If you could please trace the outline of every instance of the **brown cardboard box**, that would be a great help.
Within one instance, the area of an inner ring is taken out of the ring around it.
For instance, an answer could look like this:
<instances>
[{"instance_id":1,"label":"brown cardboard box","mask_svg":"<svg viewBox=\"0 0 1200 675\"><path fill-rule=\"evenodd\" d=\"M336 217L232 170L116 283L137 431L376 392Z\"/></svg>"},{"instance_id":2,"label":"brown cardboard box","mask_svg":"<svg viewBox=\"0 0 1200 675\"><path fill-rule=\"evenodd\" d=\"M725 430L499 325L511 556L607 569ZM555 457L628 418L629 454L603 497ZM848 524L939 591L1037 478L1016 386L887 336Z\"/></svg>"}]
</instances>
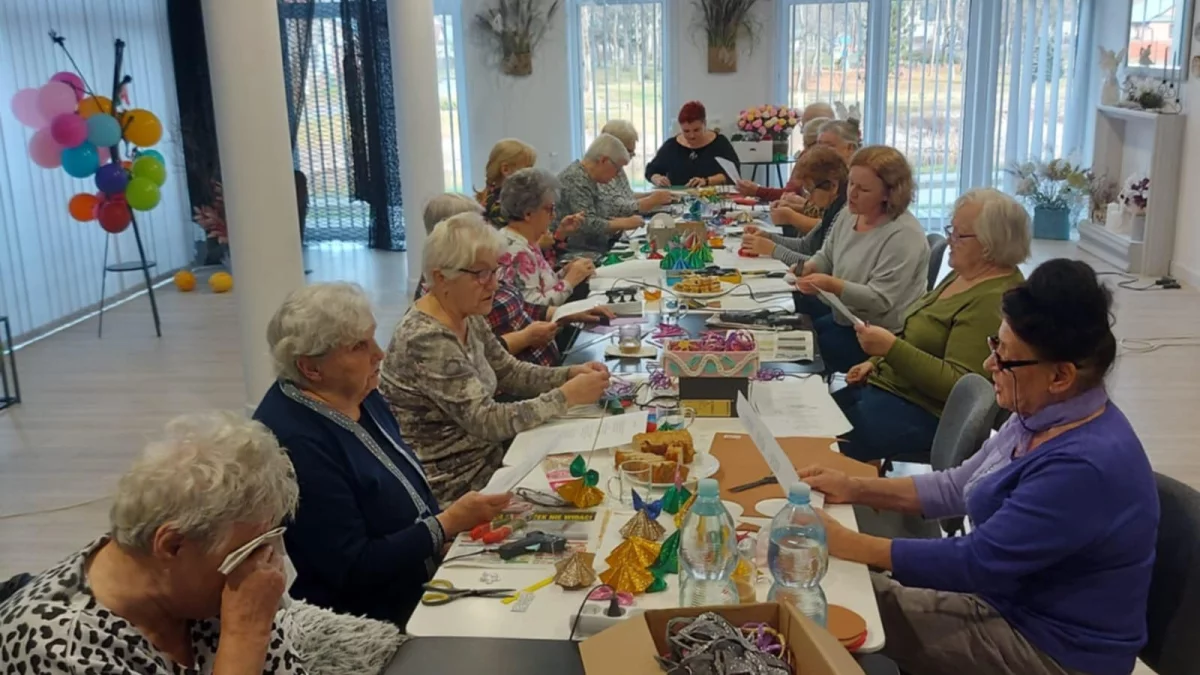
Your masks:
<instances>
[{"instance_id":1,"label":"brown cardboard box","mask_svg":"<svg viewBox=\"0 0 1200 675\"><path fill-rule=\"evenodd\" d=\"M665 630L669 619L684 616L695 616L708 611L717 612L735 625L753 622L766 622L786 636L788 646L793 655L796 675L863 675L863 670L834 636L810 620L789 604L762 603L758 604L701 608L680 608L645 611L582 642L579 648L586 675L661 675L662 671L655 659L655 653L666 653Z\"/></svg>"}]
</instances>

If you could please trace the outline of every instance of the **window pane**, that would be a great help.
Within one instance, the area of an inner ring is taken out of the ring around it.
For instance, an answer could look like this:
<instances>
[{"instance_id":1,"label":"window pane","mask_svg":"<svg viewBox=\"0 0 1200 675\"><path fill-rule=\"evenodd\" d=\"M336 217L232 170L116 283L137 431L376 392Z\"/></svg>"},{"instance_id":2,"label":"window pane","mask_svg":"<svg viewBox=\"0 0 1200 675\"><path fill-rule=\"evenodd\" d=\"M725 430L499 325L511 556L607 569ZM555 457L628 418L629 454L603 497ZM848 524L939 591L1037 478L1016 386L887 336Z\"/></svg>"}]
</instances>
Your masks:
<instances>
[{"instance_id":1,"label":"window pane","mask_svg":"<svg viewBox=\"0 0 1200 675\"><path fill-rule=\"evenodd\" d=\"M456 53L456 28L452 14L444 13L435 16L434 21L436 47L437 91L440 112L444 178L444 183L447 191L466 192L465 167L465 149L460 118L461 105L459 99L459 88Z\"/></svg>"}]
</instances>

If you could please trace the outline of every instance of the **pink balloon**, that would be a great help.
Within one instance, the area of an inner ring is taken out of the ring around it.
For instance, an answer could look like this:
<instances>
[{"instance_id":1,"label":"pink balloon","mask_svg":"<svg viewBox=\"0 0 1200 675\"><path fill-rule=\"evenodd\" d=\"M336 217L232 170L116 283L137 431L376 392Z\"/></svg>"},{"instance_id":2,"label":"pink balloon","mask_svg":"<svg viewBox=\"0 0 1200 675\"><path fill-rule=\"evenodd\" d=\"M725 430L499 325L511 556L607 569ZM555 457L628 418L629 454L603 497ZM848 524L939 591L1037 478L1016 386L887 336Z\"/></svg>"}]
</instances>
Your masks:
<instances>
[{"instance_id":1,"label":"pink balloon","mask_svg":"<svg viewBox=\"0 0 1200 675\"><path fill-rule=\"evenodd\" d=\"M26 88L16 92L12 99L11 106L14 114L18 121L27 126L39 129L45 125L46 121L38 110L37 105L39 90L35 88Z\"/></svg>"},{"instance_id":2,"label":"pink balloon","mask_svg":"<svg viewBox=\"0 0 1200 675\"><path fill-rule=\"evenodd\" d=\"M101 165L108 164L111 160L111 150L107 147L98 147L97 152L99 159Z\"/></svg>"},{"instance_id":3,"label":"pink balloon","mask_svg":"<svg viewBox=\"0 0 1200 675\"><path fill-rule=\"evenodd\" d=\"M88 136L88 129L86 121L77 114L72 112L58 115L51 121L50 128L51 135L58 144L65 148L75 147L86 141Z\"/></svg>"},{"instance_id":4,"label":"pink balloon","mask_svg":"<svg viewBox=\"0 0 1200 675\"><path fill-rule=\"evenodd\" d=\"M85 97L84 83L81 77L74 73L67 71L64 71L54 74L50 79L51 82L61 82L67 84L73 88L77 102Z\"/></svg>"},{"instance_id":5,"label":"pink balloon","mask_svg":"<svg viewBox=\"0 0 1200 675\"><path fill-rule=\"evenodd\" d=\"M30 142L28 148L29 155L33 162L43 168L51 169L61 166L61 154L64 148L55 141L48 128L43 128L36 132Z\"/></svg>"},{"instance_id":6,"label":"pink balloon","mask_svg":"<svg viewBox=\"0 0 1200 675\"><path fill-rule=\"evenodd\" d=\"M60 114L75 112L77 102L75 97L74 90L70 85L60 82L49 82L39 90L37 101L38 110L46 120L52 120Z\"/></svg>"}]
</instances>

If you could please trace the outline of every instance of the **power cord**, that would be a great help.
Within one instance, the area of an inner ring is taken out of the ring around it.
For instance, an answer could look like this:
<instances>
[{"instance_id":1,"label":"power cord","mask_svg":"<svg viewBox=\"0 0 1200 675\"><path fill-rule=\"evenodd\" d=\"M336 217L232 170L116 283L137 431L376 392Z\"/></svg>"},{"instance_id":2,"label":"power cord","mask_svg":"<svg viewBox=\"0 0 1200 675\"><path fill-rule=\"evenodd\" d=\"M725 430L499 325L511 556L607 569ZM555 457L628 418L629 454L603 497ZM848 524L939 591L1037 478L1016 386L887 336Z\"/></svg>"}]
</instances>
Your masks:
<instances>
[{"instance_id":1,"label":"power cord","mask_svg":"<svg viewBox=\"0 0 1200 675\"><path fill-rule=\"evenodd\" d=\"M1135 275L1121 272L1098 272L1096 276L1113 276L1123 279L1117 283L1118 288L1134 291L1177 290L1182 287L1177 280L1169 276L1164 276L1157 279L1139 284L1141 278Z\"/></svg>"},{"instance_id":2,"label":"power cord","mask_svg":"<svg viewBox=\"0 0 1200 675\"><path fill-rule=\"evenodd\" d=\"M1200 347L1200 336L1178 336L1173 337L1131 338L1122 338L1119 343L1123 353L1141 354L1153 352L1162 349L1172 347Z\"/></svg>"},{"instance_id":3,"label":"power cord","mask_svg":"<svg viewBox=\"0 0 1200 675\"><path fill-rule=\"evenodd\" d=\"M63 506L46 509L0 515L0 520L6 520L55 513L83 507L106 501L112 499L112 495L106 495L104 496L95 498L84 501Z\"/></svg>"},{"instance_id":4,"label":"power cord","mask_svg":"<svg viewBox=\"0 0 1200 675\"><path fill-rule=\"evenodd\" d=\"M597 591L604 588L608 588L612 594L609 606L605 611L605 615L611 617L617 617L623 615L626 610L619 605L618 593L613 587L607 584L601 584L589 590L581 603L574 619L568 641L573 641L584 608L586 604Z\"/></svg>"}]
</instances>

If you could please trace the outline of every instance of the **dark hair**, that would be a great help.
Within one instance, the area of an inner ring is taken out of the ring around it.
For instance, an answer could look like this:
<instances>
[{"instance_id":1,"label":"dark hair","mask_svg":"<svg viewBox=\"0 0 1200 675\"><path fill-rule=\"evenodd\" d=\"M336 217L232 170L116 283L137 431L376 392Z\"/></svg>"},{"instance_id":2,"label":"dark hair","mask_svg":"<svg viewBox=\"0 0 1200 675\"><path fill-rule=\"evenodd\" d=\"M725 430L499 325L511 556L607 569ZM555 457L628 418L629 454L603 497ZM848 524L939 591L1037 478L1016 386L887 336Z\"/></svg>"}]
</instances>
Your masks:
<instances>
[{"instance_id":1,"label":"dark hair","mask_svg":"<svg viewBox=\"0 0 1200 675\"><path fill-rule=\"evenodd\" d=\"M680 109L678 116L678 122L682 125L699 121L706 122L706 110L704 105L700 101L694 100L686 102Z\"/></svg>"},{"instance_id":2,"label":"dark hair","mask_svg":"<svg viewBox=\"0 0 1200 675\"><path fill-rule=\"evenodd\" d=\"M1007 291L1002 298L1002 312L1009 326L1020 339L1030 345L1038 359L1056 362L1069 362L1075 364L1085 387L1096 386L1115 362L1117 346L1110 324L1112 292L1100 283L1094 270L1084 262L1060 258L1047 261L1036 268L1025 282Z\"/></svg>"}]
</instances>

